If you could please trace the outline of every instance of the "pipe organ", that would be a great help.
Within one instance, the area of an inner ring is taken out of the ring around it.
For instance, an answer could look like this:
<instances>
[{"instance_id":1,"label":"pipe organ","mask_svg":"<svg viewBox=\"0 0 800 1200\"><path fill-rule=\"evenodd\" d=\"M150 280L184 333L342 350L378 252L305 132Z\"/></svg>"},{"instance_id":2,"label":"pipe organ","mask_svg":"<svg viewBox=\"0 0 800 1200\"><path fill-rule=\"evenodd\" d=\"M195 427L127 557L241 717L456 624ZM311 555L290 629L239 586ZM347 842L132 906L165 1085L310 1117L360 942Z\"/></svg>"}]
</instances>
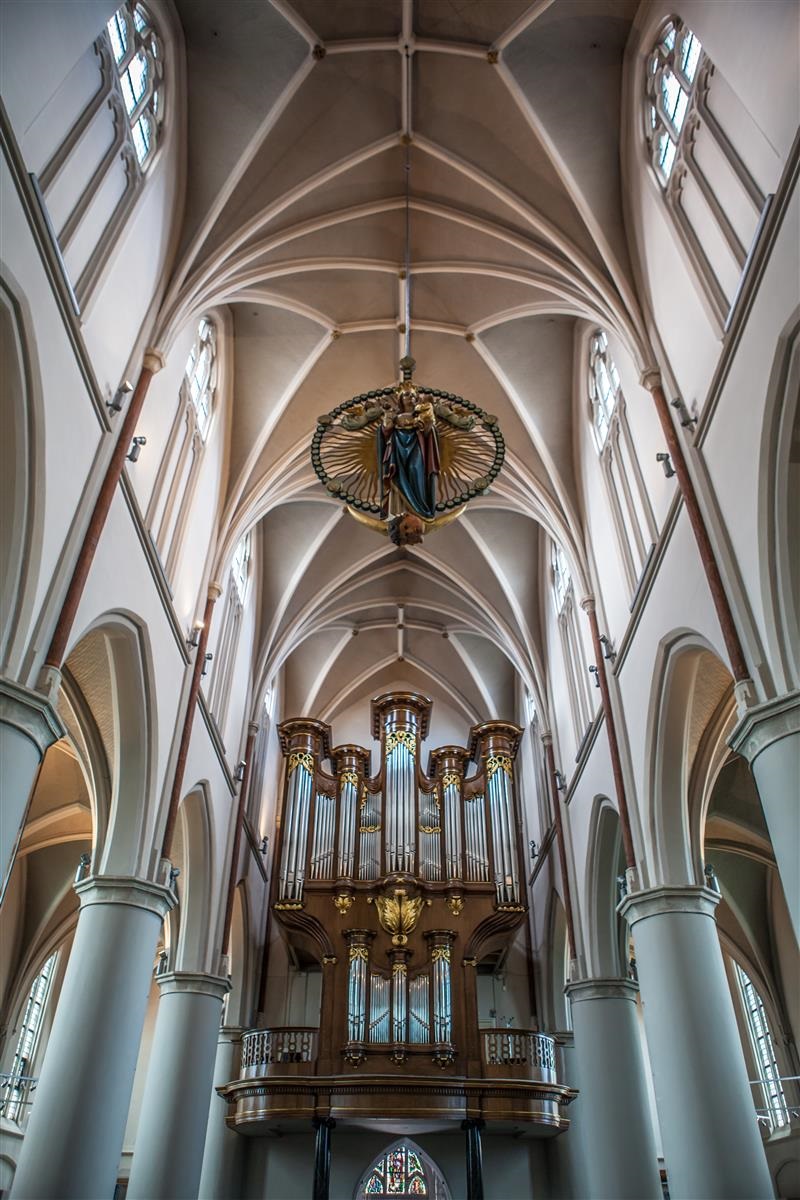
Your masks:
<instances>
[{"instance_id":1,"label":"pipe organ","mask_svg":"<svg viewBox=\"0 0 800 1200\"><path fill-rule=\"evenodd\" d=\"M519 816L514 786L514 762L522 730L506 721L491 721L473 728L467 747L445 746L431 752L424 770L421 750L428 731L432 703L422 696L398 693L381 696L372 703L372 735L379 745L376 772L371 774L371 752L355 744L331 748L329 727L307 718L284 721L279 730L287 767L280 828L279 867L272 906L287 939L301 955L316 957L324 969L320 1056L334 1068L354 1069L368 1059L429 1069L431 1061L445 1071L480 1061L475 972L478 961L508 942L524 917L521 875Z\"/></svg>"}]
</instances>

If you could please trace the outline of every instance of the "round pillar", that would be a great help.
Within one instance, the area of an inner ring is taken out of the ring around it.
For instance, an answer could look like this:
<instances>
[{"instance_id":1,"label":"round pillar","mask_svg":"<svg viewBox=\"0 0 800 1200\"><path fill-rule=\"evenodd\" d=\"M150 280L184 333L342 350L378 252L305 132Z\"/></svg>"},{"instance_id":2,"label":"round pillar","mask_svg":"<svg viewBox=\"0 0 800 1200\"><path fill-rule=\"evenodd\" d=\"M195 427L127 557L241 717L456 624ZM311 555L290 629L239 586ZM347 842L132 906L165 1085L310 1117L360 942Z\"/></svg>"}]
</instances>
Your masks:
<instances>
[{"instance_id":1,"label":"round pillar","mask_svg":"<svg viewBox=\"0 0 800 1200\"><path fill-rule=\"evenodd\" d=\"M204 1153L198 1195L201 1200L234 1200L241 1196L242 1154L244 1139L226 1125L227 1102L216 1093L216 1088L239 1078L240 1068L242 1029L223 1027L218 1036Z\"/></svg>"},{"instance_id":2,"label":"round pillar","mask_svg":"<svg viewBox=\"0 0 800 1200\"><path fill-rule=\"evenodd\" d=\"M90 877L76 885L80 906L77 928L12 1189L13 1200L38 1200L49 1195L64 1200L107 1200L115 1189L158 936L164 918L175 902L175 895L166 887L133 877Z\"/></svg>"},{"instance_id":3,"label":"round pillar","mask_svg":"<svg viewBox=\"0 0 800 1200\"><path fill-rule=\"evenodd\" d=\"M661 1200L662 1193L656 1145L645 1078L645 1066L636 1014L636 985L628 979L588 979L568 985L582 1102L579 1120L589 1179L589 1200Z\"/></svg>"},{"instance_id":4,"label":"round pillar","mask_svg":"<svg viewBox=\"0 0 800 1200\"><path fill-rule=\"evenodd\" d=\"M3 774L2 804L3 814L0 824L0 896L4 890L41 762L48 747L65 735L65 730L54 708L46 697L9 680L0 680L0 758Z\"/></svg>"},{"instance_id":5,"label":"round pillar","mask_svg":"<svg viewBox=\"0 0 800 1200\"><path fill-rule=\"evenodd\" d=\"M797 789L800 776L800 692L795 692L750 709L729 738L729 745L750 764L763 809L796 937L800 940L800 807L797 802Z\"/></svg>"},{"instance_id":6,"label":"round pillar","mask_svg":"<svg viewBox=\"0 0 800 1200\"><path fill-rule=\"evenodd\" d=\"M167 973L157 980L160 993L148 1073L146 1079L127 1195L128 1200L195 1200L198 1193L209 1110L222 1002L229 988L228 978L184 972Z\"/></svg>"},{"instance_id":7,"label":"round pillar","mask_svg":"<svg viewBox=\"0 0 800 1200\"><path fill-rule=\"evenodd\" d=\"M618 908L633 930L647 1041L652 1069L670 1193L674 1200L751 1200L774 1195L758 1128L713 912L720 896L708 888L688 885L659 887L627 896Z\"/></svg>"}]
</instances>

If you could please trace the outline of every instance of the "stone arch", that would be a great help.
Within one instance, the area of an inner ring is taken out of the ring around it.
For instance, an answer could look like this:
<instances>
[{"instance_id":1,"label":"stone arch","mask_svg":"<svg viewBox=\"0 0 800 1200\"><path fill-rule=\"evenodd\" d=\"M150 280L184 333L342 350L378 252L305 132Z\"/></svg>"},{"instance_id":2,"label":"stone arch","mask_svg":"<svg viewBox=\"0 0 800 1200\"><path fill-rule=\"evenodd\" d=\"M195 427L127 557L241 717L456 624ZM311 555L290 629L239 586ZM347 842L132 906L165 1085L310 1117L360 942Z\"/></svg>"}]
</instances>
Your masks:
<instances>
[{"instance_id":1,"label":"stone arch","mask_svg":"<svg viewBox=\"0 0 800 1200\"><path fill-rule=\"evenodd\" d=\"M594 801L590 823L586 894L588 925L588 949L590 974L600 978L615 978L624 974L620 950L620 936L619 919L616 914L617 892L617 877L624 872L619 814L607 796L597 795Z\"/></svg>"},{"instance_id":2,"label":"stone arch","mask_svg":"<svg viewBox=\"0 0 800 1200\"><path fill-rule=\"evenodd\" d=\"M730 679L729 673L708 641L694 630L674 630L661 640L651 690L646 739L647 752L645 782L647 798L647 821L650 837L650 881L652 885L702 883L701 847L693 840L689 808L690 776L702 736L710 717Z\"/></svg>"},{"instance_id":3,"label":"stone arch","mask_svg":"<svg viewBox=\"0 0 800 1200\"><path fill-rule=\"evenodd\" d=\"M5 675L17 676L23 654L25 634L31 618L40 560L44 512L43 462L44 458L44 420L41 382L35 352L35 339L28 306L3 263L0 279L0 423L4 434L0 447L0 506L4 515L0 539L0 667Z\"/></svg>"},{"instance_id":4,"label":"stone arch","mask_svg":"<svg viewBox=\"0 0 800 1200\"><path fill-rule=\"evenodd\" d=\"M564 991L568 967L567 932L566 915L563 903L557 891L553 889L550 896L548 915L546 925L548 932L547 946L548 950L545 971L545 986L542 990L546 1008L545 1019L545 1028L553 1030L566 1030L571 1028L571 1020L568 1003Z\"/></svg>"},{"instance_id":5,"label":"stone arch","mask_svg":"<svg viewBox=\"0 0 800 1200\"><path fill-rule=\"evenodd\" d=\"M170 936L172 969L183 971L203 971L212 952L211 922L213 863L209 786L206 781L202 781L189 791L180 804L175 838L171 858L180 871L177 881L179 905L168 917L171 925Z\"/></svg>"},{"instance_id":6,"label":"stone arch","mask_svg":"<svg viewBox=\"0 0 800 1200\"><path fill-rule=\"evenodd\" d=\"M235 887L229 949L229 972L231 979L231 989L228 995L225 1024L246 1027L251 1023L253 987L252 978L252 960L253 932L249 918L247 885L244 879Z\"/></svg>"},{"instance_id":7,"label":"stone arch","mask_svg":"<svg viewBox=\"0 0 800 1200\"><path fill-rule=\"evenodd\" d=\"M372 1161L358 1182L354 1194L354 1200L362 1200L370 1195L389 1194L389 1189L385 1188L383 1193L366 1190L373 1176L377 1179L380 1175L388 1157L398 1151L414 1157L405 1158L405 1163L413 1163L412 1172L412 1179L421 1177L416 1170L416 1163L420 1163L425 1191L409 1192L405 1194L426 1196L433 1200L452 1200L452 1194L443 1173L436 1163L418 1144L407 1137L402 1137L383 1149Z\"/></svg>"},{"instance_id":8,"label":"stone arch","mask_svg":"<svg viewBox=\"0 0 800 1200\"><path fill-rule=\"evenodd\" d=\"M152 655L146 628L134 615L119 611L102 614L72 643L65 664L83 695L100 730L109 767L110 795L107 830L103 843L95 848L93 870L97 873L117 875L147 874L150 864L145 834L152 817L148 803L156 793L157 731L156 693L153 680Z\"/></svg>"},{"instance_id":9,"label":"stone arch","mask_svg":"<svg viewBox=\"0 0 800 1200\"><path fill-rule=\"evenodd\" d=\"M800 564L796 550L800 540L800 309L796 309L779 336L768 385L759 459L758 540L760 566L759 577L765 616L765 634L775 686L778 691L789 690L800 685Z\"/></svg>"}]
</instances>

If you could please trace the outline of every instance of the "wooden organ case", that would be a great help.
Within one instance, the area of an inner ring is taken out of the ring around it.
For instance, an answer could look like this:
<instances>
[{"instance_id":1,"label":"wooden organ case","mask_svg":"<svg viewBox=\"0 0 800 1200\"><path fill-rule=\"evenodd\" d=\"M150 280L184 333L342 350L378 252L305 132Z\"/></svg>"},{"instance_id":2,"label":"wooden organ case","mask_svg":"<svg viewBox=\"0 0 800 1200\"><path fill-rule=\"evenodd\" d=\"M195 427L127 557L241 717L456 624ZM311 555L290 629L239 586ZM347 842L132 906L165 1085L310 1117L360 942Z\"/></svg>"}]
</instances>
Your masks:
<instances>
[{"instance_id":1,"label":"wooden organ case","mask_svg":"<svg viewBox=\"0 0 800 1200\"><path fill-rule=\"evenodd\" d=\"M480 961L500 951L514 937L526 914L520 819L514 784L514 765L522 730L509 722L491 721L472 728L468 747L444 746L431 752L424 772L420 753L429 728L431 701L416 694L390 693L371 702L372 732L380 747L377 772L370 773L371 752L357 745L330 746L330 727L312 719L288 719L278 728L287 768L270 908L295 954L322 964L322 999L319 1029L255 1030L243 1038L242 1077L221 1090L230 1103L229 1123L243 1132L258 1133L271 1122L301 1117L462 1119L479 1117L503 1123L526 1121L530 1132L553 1134L569 1125L559 1109L577 1094L556 1081L554 1040L538 1031L479 1028L476 972Z\"/></svg>"}]
</instances>

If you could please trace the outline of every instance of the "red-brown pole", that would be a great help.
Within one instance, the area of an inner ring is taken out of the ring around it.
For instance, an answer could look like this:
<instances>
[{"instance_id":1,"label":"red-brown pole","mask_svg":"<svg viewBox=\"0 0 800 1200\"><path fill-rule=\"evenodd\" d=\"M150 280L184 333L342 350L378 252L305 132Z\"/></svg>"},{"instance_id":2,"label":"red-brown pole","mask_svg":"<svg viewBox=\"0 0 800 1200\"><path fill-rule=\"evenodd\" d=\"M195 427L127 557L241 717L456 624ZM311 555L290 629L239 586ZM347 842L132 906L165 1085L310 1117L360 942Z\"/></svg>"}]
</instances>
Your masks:
<instances>
[{"instance_id":1,"label":"red-brown pole","mask_svg":"<svg viewBox=\"0 0 800 1200\"><path fill-rule=\"evenodd\" d=\"M95 503L44 663L45 668L61 668L78 608L95 554L139 419L152 377L164 366L164 358L160 351L150 349L145 352L142 369L128 405L117 440Z\"/></svg>"},{"instance_id":2,"label":"red-brown pole","mask_svg":"<svg viewBox=\"0 0 800 1200\"><path fill-rule=\"evenodd\" d=\"M589 621L604 715L613 775L618 804L622 840L627 869L635 869L636 863L630 820L616 730L596 613L594 598L588 598L580 601Z\"/></svg>"},{"instance_id":3,"label":"red-brown pole","mask_svg":"<svg viewBox=\"0 0 800 1200\"><path fill-rule=\"evenodd\" d=\"M193 671L176 764L162 844L162 857L169 858L173 840L179 804L181 799L185 769L194 718L196 709L214 605L222 591L218 583L210 583L208 591L201 632L196 650Z\"/></svg>"},{"instance_id":4,"label":"red-brown pole","mask_svg":"<svg viewBox=\"0 0 800 1200\"><path fill-rule=\"evenodd\" d=\"M244 758L245 766L238 797L233 838L222 940L222 954L226 956L228 952L232 921L235 891L238 877L238 868L244 815L256 738L259 727L256 723L249 723Z\"/></svg>"},{"instance_id":5,"label":"red-brown pole","mask_svg":"<svg viewBox=\"0 0 800 1200\"><path fill-rule=\"evenodd\" d=\"M545 748L546 761L552 789L555 827L561 873L570 960L576 959L574 927L570 885L562 820L559 794L553 750L552 737L551 733L544 733L541 738Z\"/></svg>"},{"instance_id":6,"label":"red-brown pole","mask_svg":"<svg viewBox=\"0 0 800 1200\"><path fill-rule=\"evenodd\" d=\"M729 658L732 673L737 683L749 681L750 677L743 650L706 526L678 436L673 423L659 373L654 371L643 374L642 384L651 392L688 516L696 541Z\"/></svg>"}]
</instances>

